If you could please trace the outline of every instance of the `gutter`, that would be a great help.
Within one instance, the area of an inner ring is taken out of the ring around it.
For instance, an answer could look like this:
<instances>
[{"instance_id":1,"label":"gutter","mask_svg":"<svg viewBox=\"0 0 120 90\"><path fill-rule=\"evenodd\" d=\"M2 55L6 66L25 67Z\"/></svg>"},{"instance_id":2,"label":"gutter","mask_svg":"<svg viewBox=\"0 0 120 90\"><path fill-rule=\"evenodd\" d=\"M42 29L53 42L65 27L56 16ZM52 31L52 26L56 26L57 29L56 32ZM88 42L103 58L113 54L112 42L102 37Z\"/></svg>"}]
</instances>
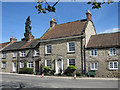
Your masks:
<instances>
[{"instance_id":1,"label":"gutter","mask_svg":"<svg viewBox=\"0 0 120 90\"><path fill-rule=\"evenodd\" d=\"M50 39L45 40L41 40L37 41L41 43L42 42L55 41L60 40L71 39L76 38L85 37L85 35L76 35L78 36L73 36L60 38Z\"/></svg>"}]
</instances>

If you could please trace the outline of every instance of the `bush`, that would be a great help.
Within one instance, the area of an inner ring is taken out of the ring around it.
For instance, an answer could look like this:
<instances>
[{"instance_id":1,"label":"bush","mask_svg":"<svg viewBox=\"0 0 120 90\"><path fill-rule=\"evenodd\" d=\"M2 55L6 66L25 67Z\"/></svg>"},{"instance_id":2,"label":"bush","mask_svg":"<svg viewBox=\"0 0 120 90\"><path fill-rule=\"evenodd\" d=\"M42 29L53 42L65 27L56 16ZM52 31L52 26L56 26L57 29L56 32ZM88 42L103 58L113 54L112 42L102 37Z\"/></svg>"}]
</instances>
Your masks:
<instances>
[{"instance_id":1,"label":"bush","mask_svg":"<svg viewBox=\"0 0 120 90\"><path fill-rule=\"evenodd\" d=\"M48 74L49 71L51 71L51 68L47 66L45 66L43 72L46 74Z\"/></svg>"},{"instance_id":2,"label":"bush","mask_svg":"<svg viewBox=\"0 0 120 90\"><path fill-rule=\"evenodd\" d=\"M64 74L66 74L68 76L72 76L74 71L77 69L75 66L71 65L69 65L65 71Z\"/></svg>"},{"instance_id":3,"label":"bush","mask_svg":"<svg viewBox=\"0 0 120 90\"><path fill-rule=\"evenodd\" d=\"M77 71L76 74L76 76L81 76L81 73Z\"/></svg>"},{"instance_id":4,"label":"bush","mask_svg":"<svg viewBox=\"0 0 120 90\"><path fill-rule=\"evenodd\" d=\"M53 75L54 75L55 71L56 70L51 70L50 74Z\"/></svg>"},{"instance_id":5,"label":"bush","mask_svg":"<svg viewBox=\"0 0 120 90\"><path fill-rule=\"evenodd\" d=\"M33 74L33 68L28 68L24 67L26 68L20 68L19 74Z\"/></svg>"}]
</instances>

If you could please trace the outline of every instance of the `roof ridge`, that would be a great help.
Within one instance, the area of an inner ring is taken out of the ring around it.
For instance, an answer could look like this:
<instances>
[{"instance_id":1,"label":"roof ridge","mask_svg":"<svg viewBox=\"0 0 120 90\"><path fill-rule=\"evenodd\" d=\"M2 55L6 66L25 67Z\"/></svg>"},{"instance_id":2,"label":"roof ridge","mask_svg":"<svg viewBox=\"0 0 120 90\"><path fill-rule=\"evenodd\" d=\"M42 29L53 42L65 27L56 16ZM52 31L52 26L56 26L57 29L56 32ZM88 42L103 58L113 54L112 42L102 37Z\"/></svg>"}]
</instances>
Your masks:
<instances>
[{"instance_id":1,"label":"roof ridge","mask_svg":"<svg viewBox=\"0 0 120 90\"><path fill-rule=\"evenodd\" d=\"M56 24L56 25L60 25L67 24L80 21L85 21L87 19L80 19L82 20L71 21L73 22L68 22L60 24Z\"/></svg>"}]
</instances>

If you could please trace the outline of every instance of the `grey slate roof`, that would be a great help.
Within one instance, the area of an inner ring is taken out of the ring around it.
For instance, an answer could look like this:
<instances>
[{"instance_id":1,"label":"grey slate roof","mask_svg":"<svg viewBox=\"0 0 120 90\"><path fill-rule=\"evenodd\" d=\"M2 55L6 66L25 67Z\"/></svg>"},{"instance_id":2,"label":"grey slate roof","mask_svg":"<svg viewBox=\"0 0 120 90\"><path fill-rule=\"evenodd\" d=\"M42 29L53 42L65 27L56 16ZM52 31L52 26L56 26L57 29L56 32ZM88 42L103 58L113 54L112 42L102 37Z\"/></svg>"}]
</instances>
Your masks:
<instances>
[{"instance_id":1,"label":"grey slate roof","mask_svg":"<svg viewBox=\"0 0 120 90\"><path fill-rule=\"evenodd\" d=\"M3 51L7 51L18 50L31 48L35 48L36 46L39 42L37 41L40 39L34 39L30 41L23 41L15 42L2 50Z\"/></svg>"}]
</instances>

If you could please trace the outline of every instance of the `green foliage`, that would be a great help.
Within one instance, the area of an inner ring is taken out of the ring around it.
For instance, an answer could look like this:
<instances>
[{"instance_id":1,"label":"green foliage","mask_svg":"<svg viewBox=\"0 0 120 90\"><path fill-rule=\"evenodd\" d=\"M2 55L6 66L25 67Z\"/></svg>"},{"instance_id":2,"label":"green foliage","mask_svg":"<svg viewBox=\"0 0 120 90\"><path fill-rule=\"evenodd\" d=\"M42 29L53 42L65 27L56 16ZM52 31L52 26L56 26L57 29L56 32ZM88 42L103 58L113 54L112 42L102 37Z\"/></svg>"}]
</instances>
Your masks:
<instances>
[{"instance_id":1,"label":"green foliage","mask_svg":"<svg viewBox=\"0 0 120 90\"><path fill-rule=\"evenodd\" d=\"M71 65L69 65L65 71L64 74L66 74L68 76L72 76L74 72L77 68L75 66Z\"/></svg>"},{"instance_id":2,"label":"green foliage","mask_svg":"<svg viewBox=\"0 0 120 90\"><path fill-rule=\"evenodd\" d=\"M103 0L103 2L96 2L96 0L92 0L86 4L91 4L92 8L93 9L97 9L101 8L102 4L106 4L104 3L109 4L115 2L112 0L107 0L107 2L106 2Z\"/></svg>"},{"instance_id":3,"label":"green foliage","mask_svg":"<svg viewBox=\"0 0 120 90\"><path fill-rule=\"evenodd\" d=\"M96 71L94 70L89 70L88 73L88 75L96 75Z\"/></svg>"},{"instance_id":4,"label":"green foliage","mask_svg":"<svg viewBox=\"0 0 120 90\"><path fill-rule=\"evenodd\" d=\"M33 74L33 68L28 68L24 67L26 68L20 68L19 74Z\"/></svg>"},{"instance_id":5,"label":"green foliage","mask_svg":"<svg viewBox=\"0 0 120 90\"><path fill-rule=\"evenodd\" d=\"M24 38L22 40L28 41L29 37L29 34L31 34L31 28L30 24L31 24L30 16L28 16L28 18L26 20L25 25L25 29Z\"/></svg>"},{"instance_id":6,"label":"green foliage","mask_svg":"<svg viewBox=\"0 0 120 90\"><path fill-rule=\"evenodd\" d=\"M22 62L24 63L24 67L27 67L27 62L26 61Z\"/></svg>"},{"instance_id":7,"label":"green foliage","mask_svg":"<svg viewBox=\"0 0 120 90\"><path fill-rule=\"evenodd\" d=\"M50 74L53 75L54 75L55 71L56 70L51 70Z\"/></svg>"},{"instance_id":8,"label":"green foliage","mask_svg":"<svg viewBox=\"0 0 120 90\"><path fill-rule=\"evenodd\" d=\"M51 72L51 68L47 66L45 66L43 71L46 75L50 70Z\"/></svg>"}]
</instances>

